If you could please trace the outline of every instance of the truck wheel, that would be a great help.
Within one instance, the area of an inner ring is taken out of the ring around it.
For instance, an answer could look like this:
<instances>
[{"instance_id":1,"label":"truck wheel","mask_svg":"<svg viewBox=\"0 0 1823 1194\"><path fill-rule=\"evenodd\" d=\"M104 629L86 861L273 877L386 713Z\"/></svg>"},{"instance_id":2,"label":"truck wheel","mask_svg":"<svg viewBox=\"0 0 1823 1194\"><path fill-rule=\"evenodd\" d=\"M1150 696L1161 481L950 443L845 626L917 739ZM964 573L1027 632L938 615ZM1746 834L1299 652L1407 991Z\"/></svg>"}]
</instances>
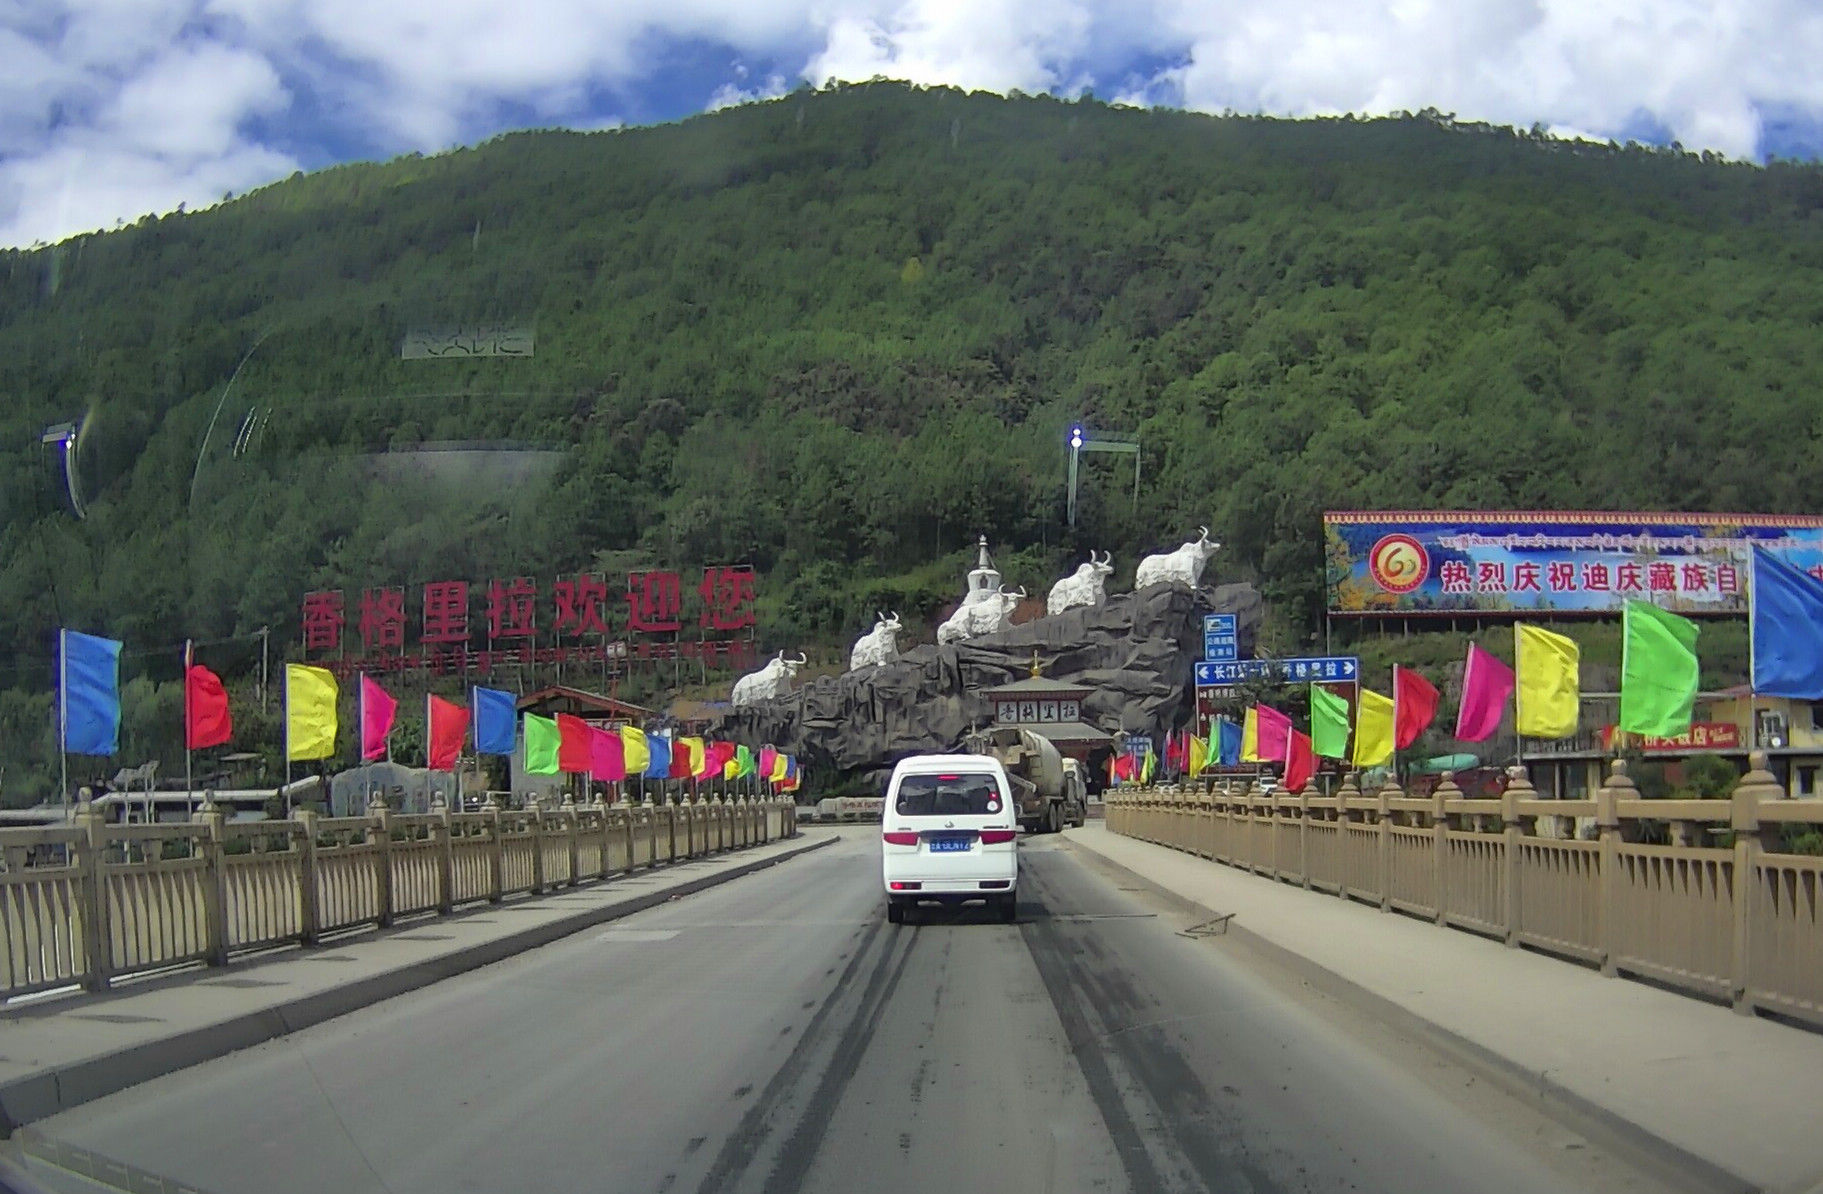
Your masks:
<instances>
[{"instance_id":1,"label":"truck wheel","mask_svg":"<svg viewBox=\"0 0 1823 1194\"><path fill-rule=\"evenodd\" d=\"M1057 804L1051 804L1047 813L1046 832L1053 834L1059 833L1062 828L1062 821L1061 810Z\"/></svg>"}]
</instances>

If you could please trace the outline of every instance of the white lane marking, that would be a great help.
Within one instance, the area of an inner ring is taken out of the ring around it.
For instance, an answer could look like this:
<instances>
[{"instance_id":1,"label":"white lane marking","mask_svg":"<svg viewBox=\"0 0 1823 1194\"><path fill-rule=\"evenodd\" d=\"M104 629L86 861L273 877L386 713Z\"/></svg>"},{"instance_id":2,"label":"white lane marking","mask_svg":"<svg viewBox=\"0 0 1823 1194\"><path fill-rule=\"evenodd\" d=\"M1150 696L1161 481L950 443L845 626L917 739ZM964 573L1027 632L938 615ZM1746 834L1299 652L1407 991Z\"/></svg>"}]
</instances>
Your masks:
<instances>
[{"instance_id":1,"label":"white lane marking","mask_svg":"<svg viewBox=\"0 0 1823 1194\"><path fill-rule=\"evenodd\" d=\"M597 935L594 940L602 942L623 942L636 943L668 941L678 935L679 930L656 930L619 929L606 931Z\"/></svg>"}]
</instances>

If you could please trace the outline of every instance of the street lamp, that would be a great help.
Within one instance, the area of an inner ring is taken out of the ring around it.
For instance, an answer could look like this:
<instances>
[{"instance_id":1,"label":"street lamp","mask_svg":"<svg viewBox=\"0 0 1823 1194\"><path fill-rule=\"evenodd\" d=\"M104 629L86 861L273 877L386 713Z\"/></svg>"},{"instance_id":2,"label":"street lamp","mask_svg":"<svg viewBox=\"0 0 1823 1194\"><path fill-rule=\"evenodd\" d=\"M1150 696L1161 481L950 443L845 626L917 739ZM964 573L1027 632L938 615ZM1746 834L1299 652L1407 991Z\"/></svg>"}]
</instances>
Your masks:
<instances>
[{"instance_id":1,"label":"street lamp","mask_svg":"<svg viewBox=\"0 0 1823 1194\"><path fill-rule=\"evenodd\" d=\"M41 435L41 445L56 445L59 449L66 488L73 511L79 519L85 516L78 485L75 455L83 425L83 419L56 424L46 429Z\"/></svg>"},{"instance_id":2,"label":"street lamp","mask_svg":"<svg viewBox=\"0 0 1823 1194\"><path fill-rule=\"evenodd\" d=\"M1137 513L1140 481L1140 445L1137 438L1087 433L1081 423L1073 423L1069 429L1067 442L1070 450L1068 486L1068 525L1073 529L1076 524L1077 499L1080 453L1087 451L1129 453L1134 456L1135 471L1134 488L1134 508Z\"/></svg>"}]
</instances>

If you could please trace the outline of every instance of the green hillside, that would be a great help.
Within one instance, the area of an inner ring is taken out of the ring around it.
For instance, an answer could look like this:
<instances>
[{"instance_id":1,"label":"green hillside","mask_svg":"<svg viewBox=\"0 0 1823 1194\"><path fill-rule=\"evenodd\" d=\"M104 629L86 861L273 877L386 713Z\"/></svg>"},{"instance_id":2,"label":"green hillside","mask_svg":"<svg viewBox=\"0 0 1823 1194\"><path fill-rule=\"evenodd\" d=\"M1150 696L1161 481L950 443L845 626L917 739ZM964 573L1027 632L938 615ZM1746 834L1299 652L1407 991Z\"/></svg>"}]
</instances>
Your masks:
<instances>
[{"instance_id":1,"label":"green hillside","mask_svg":"<svg viewBox=\"0 0 1823 1194\"><path fill-rule=\"evenodd\" d=\"M1010 583L1045 586L1074 552L1111 547L1128 581L1137 555L1207 525L1227 544L1214 573L1261 584L1287 647L1321 636L1320 510L1341 507L1581 507L1795 511L1819 507L1823 364L1823 173L1810 166L1729 164L1672 152L1560 143L1430 116L1370 121L1221 118L878 84L821 90L649 130L516 133L468 151L302 175L207 210L0 258L0 754L9 804L46 790L52 631L62 623L127 640L129 754L174 753L175 644L272 630L275 654L293 646L305 590L637 566L750 562L762 571L761 628L768 649L846 643L877 607L928 620L955 592L974 535L989 534ZM1063 427L1073 419L1144 442L1138 508L1126 459L1088 469L1079 532L1063 527ZM529 359L401 360L409 330L459 322L536 327ZM82 414L89 419L78 466L87 517L75 518L40 432ZM455 442L490 445L498 467L446 452L436 468L400 468L401 449ZM258 651L244 638L221 648L227 667L249 668Z\"/></svg>"}]
</instances>

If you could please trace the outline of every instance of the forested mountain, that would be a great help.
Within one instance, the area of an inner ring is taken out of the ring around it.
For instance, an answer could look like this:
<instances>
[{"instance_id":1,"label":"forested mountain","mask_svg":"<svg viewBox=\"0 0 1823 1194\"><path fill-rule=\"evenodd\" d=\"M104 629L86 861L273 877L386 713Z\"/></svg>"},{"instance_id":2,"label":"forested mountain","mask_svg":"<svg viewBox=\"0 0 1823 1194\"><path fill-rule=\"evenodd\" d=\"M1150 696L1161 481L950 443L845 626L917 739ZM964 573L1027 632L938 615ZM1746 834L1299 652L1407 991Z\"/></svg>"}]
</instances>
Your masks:
<instances>
[{"instance_id":1,"label":"forested mountain","mask_svg":"<svg viewBox=\"0 0 1823 1194\"><path fill-rule=\"evenodd\" d=\"M470 150L301 175L210 209L0 257L0 753L9 803L44 788L53 628L65 624L126 639L139 708L171 710L175 644L273 628L275 654L295 642L301 593L452 576L554 575L587 567L751 562L763 573L761 623L768 648L848 641L877 607L927 618L953 596L976 533L996 542L1009 583L1047 584L1074 552L1109 547L1128 580L1137 555L1207 526L1227 544L1214 572L1261 583L1287 646L1321 633L1321 510L1434 506L1792 511L1818 508L1823 368L1823 175L1814 166L1733 164L1667 151L1568 143L1426 115L1374 121L1225 118L879 84L800 93L655 129L511 134ZM1064 529L1064 427L1075 419L1143 441L1138 508L1126 456L1088 468L1079 531ZM529 358L401 359L407 332L456 323L536 329ZM76 518L43 430L86 415L77 471L86 517ZM454 442L488 446L419 468L408 449ZM174 739L133 727L141 755Z\"/></svg>"}]
</instances>

